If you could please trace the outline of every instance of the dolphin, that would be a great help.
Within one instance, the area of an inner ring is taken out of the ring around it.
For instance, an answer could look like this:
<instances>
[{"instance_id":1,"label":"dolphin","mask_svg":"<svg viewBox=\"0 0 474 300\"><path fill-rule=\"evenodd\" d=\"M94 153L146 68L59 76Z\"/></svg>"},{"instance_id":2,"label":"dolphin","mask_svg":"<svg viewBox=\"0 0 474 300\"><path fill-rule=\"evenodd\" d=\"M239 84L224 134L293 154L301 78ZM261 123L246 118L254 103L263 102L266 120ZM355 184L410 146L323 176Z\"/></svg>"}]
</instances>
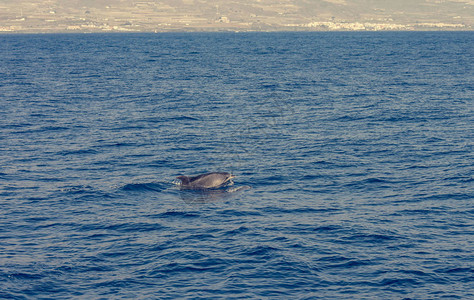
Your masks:
<instances>
[{"instance_id":1,"label":"dolphin","mask_svg":"<svg viewBox=\"0 0 474 300\"><path fill-rule=\"evenodd\" d=\"M232 183L232 180L235 176L229 173L223 172L214 172L208 173L192 177L184 176L179 176L177 177L181 182L180 186L184 188L195 189L202 189L215 188L219 187L223 185L227 182Z\"/></svg>"}]
</instances>

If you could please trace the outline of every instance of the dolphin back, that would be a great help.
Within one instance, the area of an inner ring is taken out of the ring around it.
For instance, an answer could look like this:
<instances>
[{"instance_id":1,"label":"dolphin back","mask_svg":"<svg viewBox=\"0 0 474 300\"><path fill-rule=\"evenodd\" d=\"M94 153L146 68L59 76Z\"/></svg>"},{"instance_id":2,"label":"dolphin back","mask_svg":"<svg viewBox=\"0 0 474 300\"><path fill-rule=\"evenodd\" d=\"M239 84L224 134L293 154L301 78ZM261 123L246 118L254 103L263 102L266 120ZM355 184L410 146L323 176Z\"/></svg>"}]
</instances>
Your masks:
<instances>
[{"instance_id":1,"label":"dolphin back","mask_svg":"<svg viewBox=\"0 0 474 300\"><path fill-rule=\"evenodd\" d=\"M190 178L190 180L189 185L194 188L213 188L221 186L221 185L235 177L229 173L223 172L215 172L213 173L208 173L193 177Z\"/></svg>"}]
</instances>

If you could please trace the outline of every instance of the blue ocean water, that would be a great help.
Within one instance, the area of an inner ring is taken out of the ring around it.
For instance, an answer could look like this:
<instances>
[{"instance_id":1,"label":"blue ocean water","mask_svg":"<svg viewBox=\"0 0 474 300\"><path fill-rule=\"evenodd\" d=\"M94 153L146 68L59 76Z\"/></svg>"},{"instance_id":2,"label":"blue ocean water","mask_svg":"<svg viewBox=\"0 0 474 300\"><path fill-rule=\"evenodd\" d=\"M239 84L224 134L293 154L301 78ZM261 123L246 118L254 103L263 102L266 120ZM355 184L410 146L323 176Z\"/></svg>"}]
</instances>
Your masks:
<instances>
[{"instance_id":1,"label":"blue ocean water","mask_svg":"<svg viewBox=\"0 0 474 300\"><path fill-rule=\"evenodd\" d=\"M474 223L473 144L474 36L472 32L410 32L354 33L205 33L48 35L0 35L0 299L115 299L119 298L158 299L468 299L474 297ZM177 175L193 175L213 171L228 171L236 175L233 187L206 191L181 190L172 182Z\"/></svg>"}]
</instances>

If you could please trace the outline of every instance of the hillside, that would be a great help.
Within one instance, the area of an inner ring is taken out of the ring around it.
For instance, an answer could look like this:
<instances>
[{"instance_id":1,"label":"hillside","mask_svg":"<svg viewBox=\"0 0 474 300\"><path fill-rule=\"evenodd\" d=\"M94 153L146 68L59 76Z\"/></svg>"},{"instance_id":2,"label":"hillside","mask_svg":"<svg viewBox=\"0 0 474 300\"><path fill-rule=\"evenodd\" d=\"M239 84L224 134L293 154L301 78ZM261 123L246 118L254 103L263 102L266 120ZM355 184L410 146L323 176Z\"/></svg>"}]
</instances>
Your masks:
<instances>
[{"instance_id":1,"label":"hillside","mask_svg":"<svg viewBox=\"0 0 474 300\"><path fill-rule=\"evenodd\" d=\"M383 0L252 0L162 0L158 1L106 0L15 0L5 0L0 3L0 32L116 32L127 31L150 32L175 31L243 31L308 30L472 30L474 18L474 0L399 0L395 1Z\"/></svg>"}]
</instances>

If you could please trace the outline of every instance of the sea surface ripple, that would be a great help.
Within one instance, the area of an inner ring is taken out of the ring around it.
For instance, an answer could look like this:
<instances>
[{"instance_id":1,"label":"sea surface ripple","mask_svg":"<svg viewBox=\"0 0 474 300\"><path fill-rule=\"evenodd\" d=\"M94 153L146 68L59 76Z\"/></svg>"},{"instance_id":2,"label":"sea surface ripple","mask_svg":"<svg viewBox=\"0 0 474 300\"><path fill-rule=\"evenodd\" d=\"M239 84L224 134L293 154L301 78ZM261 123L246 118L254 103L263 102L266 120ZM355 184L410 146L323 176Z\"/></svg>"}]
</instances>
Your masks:
<instances>
[{"instance_id":1,"label":"sea surface ripple","mask_svg":"<svg viewBox=\"0 0 474 300\"><path fill-rule=\"evenodd\" d=\"M473 82L474 40L473 32L410 32L330 33L219 33L0 35L0 299L248 299L474 299L474 189L473 178L474 150ZM233 187L204 191L180 190L172 181L180 174L190 175L214 171L228 171L236 175Z\"/></svg>"}]
</instances>

